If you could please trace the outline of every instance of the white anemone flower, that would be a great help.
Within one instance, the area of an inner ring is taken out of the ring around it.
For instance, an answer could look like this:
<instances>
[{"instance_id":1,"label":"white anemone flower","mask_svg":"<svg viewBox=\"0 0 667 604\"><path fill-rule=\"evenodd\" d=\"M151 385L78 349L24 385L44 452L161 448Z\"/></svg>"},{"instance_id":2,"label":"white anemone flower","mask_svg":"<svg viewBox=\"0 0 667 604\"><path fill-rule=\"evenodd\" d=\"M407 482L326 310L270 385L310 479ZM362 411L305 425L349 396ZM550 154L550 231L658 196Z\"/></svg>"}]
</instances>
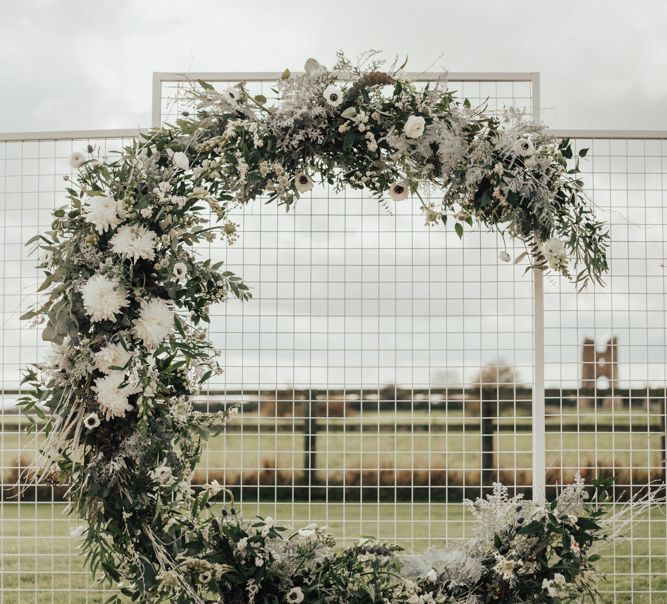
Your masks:
<instances>
[{"instance_id":1,"label":"white anemone flower","mask_svg":"<svg viewBox=\"0 0 667 604\"><path fill-rule=\"evenodd\" d=\"M305 595L300 587L293 587L286 595L286 602L295 604L299 604L303 602L305 598Z\"/></svg>"},{"instance_id":2,"label":"white anemone flower","mask_svg":"<svg viewBox=\"0 0 667 604\"><path fill-rule=\"evenodd\" d=\"M506 263L510 262L512 258L511 257L509 253L505 250L504 250L499 253L499 258L502 262L506 262Z\"/></svg>"},{"instance_id":3,"label":"white anemone flower","mask_svg":"<svg viewBox=\"0 0 667 604\"><path fill-rule=\"evenodd\" d=\"M104 347L94 355L95 359L95 367L104 373L108 373L112 371L112 367L119 368L124 368L132 357L132 354L126 350L120 343L111 343Z\"/></svg>"},{"instance_id":4,"label":"white anemone flower","mask_svg":"<svg viewBox=\"0 0 667 604\"><path fill-rule=\"evenodd\" d=\"M86 161L87 157L85 153L77 150L72 152L69 159L69 164L71 168L76 169L80 168Z\"/></svg>"},{"instance_id":5,"label":"white anemone flower","mask_svg":"<svg viewBox=\"0 0 667 604\"><path fill-rule=\"evenodd\" d=\"M409 188L406 182L398 182L393 184L389 190L389 195L392 200L396 202L404 200L408 198L409 194Z\"/></svg>"},{"instance_id":6,"label":"white anemone flower","mask_svg":"<svg viewBox=\"0 0 667 604\"><path fill-rule=\"evenodd\" d=\"M327 72L327 68L314 58L309 58L304 65L304 69L307 75L311 77L319 77Z\"/></svg>"},{"instance_id":7,"label":"white anemone flower","mask_svg":"<svg viewBox=\"0 0 667 604\"><path fill-rule=\"evenodd\" d=\"M134 262L140 259L155 260L155 246L157 241L157 237L156 233L141 225L134 224L121 226L110 241L112 251L119 255L130 259Z\"/></svg>"},{"instance_id":8,"label":"white anemone flower","mask_svg":"<svg viewBox=\"0 0 667 604\"><path fill-rule=\"evenodd\" d=\"M184 171L188 170L190 166L188 156L183 152L175 152L172 157L172 162L175 167L179 169Z\"/></svg>"},{"instance_id":9,"label":"white anemone flower","mask_svg":"<svg viewBox=\"0 0 667 604\"><path fill-rule=\"evenodd\" d=\"M419 138L423 135L425 128L425 119L421 116L412 115L408 117L403 130L407 138L415 139Z\"/></svg>"},{"instance_id":10,"label":"white anemone flower","mask_svg":"<svg viewBox=\"0 0 667 604\"><path fill-rule=\"evenodd\" d=\"M222 97L229 105L235 106L238 104L240 97L238 90L230 86L221 92Z\"/></svg>"},{"instance_id":11,"label":"white anemone flower","mask_svg":"<svg viewBox=\"0 0 667 604\"><path fill-rule=\"evenodd\" d=\"M299 172L295 177L295 187L299 193L303 193L308 192L312 190L314 185L313 180L304 172Z\"/></svg>"},{"instance_id":12,"label":"white anemone flower","mask_svg":"<svg viewBox=\"0 0 667 604\"><path fill-rule=\"evenodd\" d=\"M84 425L88 430L92 430L99 426L101 422L99 416L93 412L86 416L83 421Z\"/></svg>"},{"instance_id":13,"label":"white anemone flower","mask_svg":"<svg viewBox=\"0 0 667 604\"><path fill-rule=\"evenodd\" d=\"M343 101L343 93L342 89L338 86L333 84L328 85L323 92L323 95L326 101L330 106L335 107L339 106Z\"/></svg>"},{"instance_id":14,"label":"white anemone flower","mask_svg":"<svg viewBox=\"0 0 667 604\"><path fill-rule=\"evenodd\" d=\"M128 305L127 297L124 289L118 281L109 278L103 275L97 274L89 279L81 288L84 309L91 318L92 323L107 320L111 321L115 320L115 315L119 314L123 308Z\"/></svg>"},{"instance_id":15,"label":"white anemone flower","mask_svg":"<svg viewBox=\"0 0 667 604\"><path fill-rule=\"evenodd\" d=\"M166 337L172 332L174 324L174 314L169 305L165 300L156 298L149 301L143 301L139 318L134 321L134 333L140 339L149 350L153 350L157 348Z\"/></svg>"},{"instance_id":16,"label":"white anemone flower","mask_svg":"<svg viewBox=\"0 0 667 604\"><path fill-rule=\"evenodd\" d=\"M119 202L112 198L107 196L88 196L84 199L84 203L87 207L84 211L84 219L89 223L93 224L98 233L102 234L108 230L117 227L121 221L121 207Z\"/></svg>"},{"instance_id":17,"label":"white anemone flower","mask_svg":"<svg viewBox=\"0 0 667 604\"><path fill-rule=\"evenodd\" d=\"M178 281L185 279L188 273L187 265L182 262L177 262L174 266L172 270L173 275Z\"/></svg>"},{"instance_id":18,"label":"white anemone flower","mask_svg":"<svg viewBox=\"0 0 667 604\"><path fill-rule=\"evenodd\" d=\"M515 142L513 148L514 152L518 155L524 158L530 157L535 154L535 149L532 141L528 138L522 137Z\"/></svg>"},{"instance_id":19,"label":"white anemone flower","mask_svg":"<svg viewBox=\"0 0 667 604\"><path fill-rule=\"evenodd\" d=\"M92 389L96 392L98 402L107 419L114 417L124 417L129 410L130 412L133 408L128 399L130 395L136 394L137 390L128 386L120 387L126 377L123 371L113 371L108 375L97 379Z\"/></svg>"}]
</instances>

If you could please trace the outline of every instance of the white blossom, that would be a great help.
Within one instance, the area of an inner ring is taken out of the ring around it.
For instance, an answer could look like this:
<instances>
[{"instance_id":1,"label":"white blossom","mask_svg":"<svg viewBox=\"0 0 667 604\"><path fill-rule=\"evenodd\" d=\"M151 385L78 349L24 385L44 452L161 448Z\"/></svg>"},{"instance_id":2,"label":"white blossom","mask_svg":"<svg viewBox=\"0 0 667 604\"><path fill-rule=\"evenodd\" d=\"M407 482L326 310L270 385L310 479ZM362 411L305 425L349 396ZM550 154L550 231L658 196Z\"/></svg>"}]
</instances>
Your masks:
<instances>
[{"instance_id":1,"label":"white blossom","mask_svg":"<svg viewBox=\"0 0 667 604\"><path fill-rule=\"evenodd\" d=\"M92 430L99 426L101 422L99 416L93 412L86 416L83 421L84 425L88 430Z\"/></svg>"},{"instance_id":2,"label":"white blossom","mask_svg":"<svg viewBox=\"0 0 667 604\"><path fill-rule=\"evenodd\" d=\"M404 133L408 138L415 139L419 138L423 135L425 128L425 119L421 116L412 115L408 117L403 129Z\"/></svg>"},{"instance_id":3,"label":"white blossom","mask_svg":"<svg viewBox=\"0 0 667 604\"><path fill-rule=\"evenodd\" d=\"M174 277L179 281L185 279L187 275L188 271L186 264L182 262L177 262L174 266L172 272Z\"/></svg>"},{"instance_id":4,"label":"white blossom","mask_svg":"<svg viewBox=\"0 0 667 604\"><path fill-rule=\"evenodd\" d=\"M172 162L175 167L179 169L184 171L188 170L190 166L188 156L183 152L176 152L172 157Z\"/></svg>"},{"instance_id":5,"label":"white blossom","mask_svg":"<svg viewBox=\"0 0 667 604\"><path fill-rule=\"evenodd\" d=\"M120 343L112 343L108 344L95 354L95 367L104 373L109 373L112 367L123 368L128 362L132 356Z\"/></svg>"},{"instance_id":6,"label":"white blossom","mask_svg":"<svg viewBox=\"0 0 667 604\"><path fill-rule=\"evenodd\" d=\"M407 199L409 195L409 188L406 182L399 182L392 185L389 191L390 198L394 201L401 201Z\"/></svg>"},{"instance_id":7,"label":"white blossom","mask_svg":"<svg viewBox=\"0 0 667 604\"><path fill-rule=\"evenodd\" d=\"M567 263L567 256L564 243L560 240L556 238L551 238L542 243L541 250L549 266L553 270L559 270L565 267Z\"/></svg>"},{"instance_id":8,"label":"white blossom","mask_svg":"<svg viewBox=\"0 0 667 604\"><path fill-rule=\"evenodd\" d=\"M128 397L137 392L137 388L132 388L128 386L121 387L126 377L124 373L119 371L114 371L109 374L96 380L93 389L96 393L98 402L108 419L115 417L121 417L125 416L127 412L132 410L132 406L129 402Z\"/></svg>"},{"instance_id":9,"label":"white blossom","mask_svg":"<svg viewBox=\"0 0 667 604\"><path fill-rule=\"evenodd\" d=\"M69 164L73 169L77 169L83 165L87 159L86 154L81 151L73 151L70 156L69 160Z\"/></svg>"},{"instance_id":10,"label":"white blossom","mask_svg":"<svg viewBox=\"0 0 667 604\"><path fill-rule=\"evenodd\" d=\"M517 140L514 144L513 151L518 155L522 157L527 158L531 156L535 153L535 149L533 143L530 139L524 137Z\"/></svg>"},{"instance_id":11,"label":"white blossom","mask_svg":"<svg viewBox=\"0 0 667 604\"><path fill-rule=\"evenodd\" d=\"M169 305L165 300L157 298L148 301L143 301L139 318L134 321L133 329L135 334L144 344L149 350L153 350L157 348L166 337L172 332L174 324L174 314Z\"/></svg>"},{"instance_id":12,"label":"white blossom","mask_svg":"<svg viewBox=\"0 0 667 604\"><path fill-rule=\"evenodd\" d=\"M506 262L506 263L510 262L512 258L511 257L509 253L505 250L504 250L499 253L499 258L502 262Z\"/></svg>"},{"instance_id":13,"label":"white blossom","mask_svg":"<svg viewBox=\"0 0 667 604\"><path fill-rule=\"evenodd\" d=\"M87 314L91 317L91 321L96 322L108 320L115 320L115 315L119 313L128 303L125 291L118 281L108 278L103 275L98 274L93 276L82 286L81 290L84 308Z\"/></svg>"},{"instance_id":14,"label":"white blossom","mask_svg":"<svg viewBox=\"0 0 667 604\"><path fill-rule=\"evenodd\" d=\"M335 107L339 106L343 101L343 93L342 89L338 85L331 84L324 89L323 95L326 101L330 106Z\"/></svg>"},{"instance_id":15,"label":"white blossom","mask_svg":"<svg viewBox=\"0 0 667 604\"><path fill-rule=\"evenodd\" d=\"M86 207L84 211L84 219L89 223L93 224L98 233L103 233L118 226L121 221L120 215L122 212L120 203L111 197L105 196L86 196L83 201Z\"/></svg>"},{"instance_id":16,"label":"white blossom","mask_svg":"<svg viewBox=\"0 0 667 604\"><path fill-rule=\"evenodd\" d=\"M286 597L286 601L293 604L299 604L303 602L305 597L304 593L300 587L294 587L287 593Z\"/></svg>"},{"instance_id":17,"label":"white blossom","mask_svg":"<svg viewBox=\"0 0 667 604\"><path fill-rule=\"evenodd\" d=\"M314 184L311 178L304 172L299 172L295 177L295 187L299 193L304 193L312 190Z\"/></svg>"},{"instance_id":18,"label":"white blossom","mask_svg":"<svg viewBox=\"0 0 667 604\"><path fill-rule=\"evenodd\" d=\"M150 478L158 484L164 486L171 486L176 480L173 474L172 468L166 465L162 465L157 467L150 472Z\"/></svg>"},{"instance_id":19,"label":"white blossom","mask_svg":"<svg viewBox=\"0 0 667 604\"><path fill-rule=\"evenodd\" d=\"M141 225L134 224L121 226L110 241L112 251L121 256L131 259L135 262L140 259L155 260L155 248L157 237L156 233Z\"/></svg>"}]
</instances>

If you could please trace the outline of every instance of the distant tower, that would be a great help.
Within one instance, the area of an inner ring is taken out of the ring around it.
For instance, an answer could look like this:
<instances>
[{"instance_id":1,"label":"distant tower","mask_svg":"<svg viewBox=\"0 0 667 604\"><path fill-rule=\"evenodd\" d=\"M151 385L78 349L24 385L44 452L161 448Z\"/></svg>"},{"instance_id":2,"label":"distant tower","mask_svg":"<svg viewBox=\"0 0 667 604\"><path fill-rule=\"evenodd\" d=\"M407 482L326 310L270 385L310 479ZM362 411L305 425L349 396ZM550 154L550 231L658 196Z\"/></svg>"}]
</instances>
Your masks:
<instances>
[{"instance_id":1,"label":"distant tower","mask_svg":"<svg viewBox=\"0 0 667 604\"><path fill-rule=\"evenodd\" d=\"M584 390L594 390L598 385L598 381L600 377L606 377L608 381L608 388L614 390L618 389L618 350L617 337L615 336L608 340L605 348L602 352L598 351L594 340L589 338L584 338L582 360L582 379L581 388Z\"/></svg>"}]
</instances>

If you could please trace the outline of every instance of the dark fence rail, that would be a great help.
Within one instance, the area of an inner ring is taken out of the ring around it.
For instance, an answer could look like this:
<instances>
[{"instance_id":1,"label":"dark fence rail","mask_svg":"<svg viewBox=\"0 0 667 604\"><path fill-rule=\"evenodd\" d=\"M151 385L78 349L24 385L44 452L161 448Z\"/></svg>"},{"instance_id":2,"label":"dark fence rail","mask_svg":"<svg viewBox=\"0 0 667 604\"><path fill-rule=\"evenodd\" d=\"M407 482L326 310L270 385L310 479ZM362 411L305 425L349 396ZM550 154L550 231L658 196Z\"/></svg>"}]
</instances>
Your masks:
<instances>
[{"instance_id":1,"label":"dark fence rail","mask_svg":"<svg viewBox=\"0 0 667 604\"><path fill-rule=\"evenodd\" d=\"M278 433L303 431L304 454L303 469L297 482L312 494L312 489L324 487L317 470L318 436L322 433L354 432L384 434L407 432L440 433L479 433L481 441L481 487L488 487L498 479L495 440L498 433L531 433L530 415L532 389L523 387L488 386L473 388L446 388L410 389L391 386L379 389L338 390L330 389L284 389L245 391L210 390L196 399L196 405L203 410L216 411L237 404L245 413L259 413L253 426L233 421L225 428L229 432ZM661 436L660 454L663 482L667 477L667 388L605 390L547 389L545 393L547 418L546 430L550 433L638 433ZM9 432L21 429L22 425L14 408L5 407L1 431ZM428 418L412 416L409 422L401 421L403 412L429 410ZM624 415L630 421L620 421L613 414L622 411L643 411L640 417ZM396 412L395 419L390 422L377 420L376 413ZM0 392L5 399L19 395L18 390ZM570 416L574 409L580 411L576 419ZM447 416L448 411L458 411L461 415ZM336 414L329 413L335 406Z\"/></svg>"}]
</instances>

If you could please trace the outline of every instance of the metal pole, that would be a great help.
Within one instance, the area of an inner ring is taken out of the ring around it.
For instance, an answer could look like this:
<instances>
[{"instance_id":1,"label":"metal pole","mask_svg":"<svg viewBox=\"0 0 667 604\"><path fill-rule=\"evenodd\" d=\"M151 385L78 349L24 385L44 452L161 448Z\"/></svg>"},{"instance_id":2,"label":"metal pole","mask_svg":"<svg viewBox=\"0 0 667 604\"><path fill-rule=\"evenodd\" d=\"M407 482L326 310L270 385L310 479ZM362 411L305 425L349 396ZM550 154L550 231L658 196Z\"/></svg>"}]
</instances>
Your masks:
<instances>
[{"instance_id":1,"label":"metal pole","mask_svg":"<svg viewBox=\"0 0 667 604\"><path fill-rule=\"evenodd\" d=\"M533 353L534 368L532 416L532 450L533 458L532 463L533 499L536 503L544 503L546 487L546 458L545 454L546 442L545 413L544 368L544 300L543 271L536 268L533 272Z\"/></svg>"}]
</instances>

